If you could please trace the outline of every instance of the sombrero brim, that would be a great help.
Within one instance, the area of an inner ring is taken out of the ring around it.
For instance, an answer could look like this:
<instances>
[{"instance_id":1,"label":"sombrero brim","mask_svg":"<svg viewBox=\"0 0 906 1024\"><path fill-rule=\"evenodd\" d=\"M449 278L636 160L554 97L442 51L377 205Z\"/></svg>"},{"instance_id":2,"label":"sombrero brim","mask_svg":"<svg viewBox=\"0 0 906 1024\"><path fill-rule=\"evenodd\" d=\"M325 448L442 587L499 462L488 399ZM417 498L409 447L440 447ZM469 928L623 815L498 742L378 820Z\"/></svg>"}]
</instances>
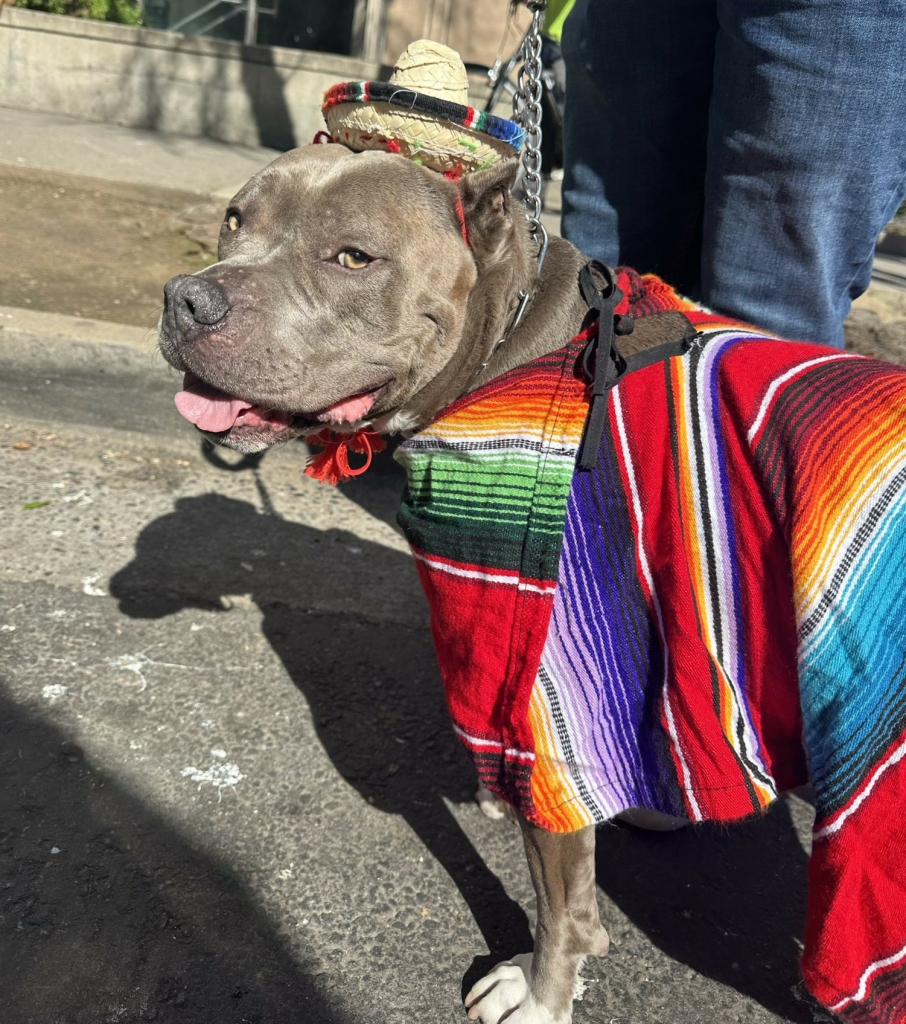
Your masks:
<instances>
[{"instance_id":1,"label":"sombrero brim","mask_svg":"<svg viewBox=\"0 0 906 1024\"><path fill-rule=\"evenodd\" d=\"M484 168L500 160L517 157L526 133L517 123L472 108L386 82L347 82L332 87L326 94L322 110L331 135L338 141L356 149L371 149L395 152L442 172L468 172Z\"/></svg>"}]
</instances>

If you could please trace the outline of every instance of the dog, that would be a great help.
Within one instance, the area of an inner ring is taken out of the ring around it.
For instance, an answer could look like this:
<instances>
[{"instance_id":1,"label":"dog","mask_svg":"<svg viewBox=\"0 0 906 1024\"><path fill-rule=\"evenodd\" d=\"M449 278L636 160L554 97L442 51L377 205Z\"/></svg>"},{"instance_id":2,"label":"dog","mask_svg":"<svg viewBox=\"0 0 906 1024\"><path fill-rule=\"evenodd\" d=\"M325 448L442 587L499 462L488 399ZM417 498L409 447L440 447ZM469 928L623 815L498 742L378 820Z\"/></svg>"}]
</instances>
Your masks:
<instances>
[{"instance_id":1,"label":"dog","mask_svg":"<svg viewBox=\"0 0 906 1024\"><path fill-rule=\"evenodd\" d=\"M539 366L570 339L580 339L567 364L590 367L588 379L571 370L563 376L574 409L586 408L589 383L602 412L628 424L632 413L616 390L608 412L607 395L625 367L647 368L672 393L677 381L664 381L665 349L677 360L702 343L689 318L699 315L717 345L733 331L677 297L652 306L650 294L626 295L625 310L637 313L631 335L602 288L590 287L585 256L564 240L552 237L540 276L523 214L509 195L516 171L511 161L451 181L389 152L353 153L341 145L315 145L285 154L256 176L231 200L221 228L218 263L194 275L174 277L167 285L158 342L167 361L187 377L177 401L179 411L218 444L248 453L331 428L342 434L362 429L407 436L402 458L412 464L449 444L429 427L450 408L469 414L471 398L528 366ZM455 682L447 687L457 731L473 752L485 783L520 809L518 817L539 906L534 952L520 952L476 984L465 998L469 1018L491 1024L569 1024L578 974L585 957L606 955L609 939L599 917L594 870L594 824L612 815L605 800L585 799L586 818L564 821L542 812L530 776L535 755L468 731L468 694ZM809 912L815 951L806 980L824 1004L856 1020L906 1019L882 1014L899 1005L906 940L883 956L902 929L878 915L871 931L872 952L860 948L846 961L857 972L850 988L822 973L840 935L834 913L851 907L852 894L834 875L828 921ZM742 737L734 749L734 724L745 716L738 696L720 694L721 665L705 661L704 674L717 672L715 704L730 724L725 735L744 799L709 812L694 798L638 806L636 823L660 828L703 817L737 818L763 808L778 791L807 781L800 712L791 713L778 742L791 758L771 775L750 763L762 737ZM410 490L402 514L432 606L432 622L441 648L448 611L457 616L456 598L438 591L437 572L513 583L515 590L554 599L545 574L504 576L460 570L455 558L426 556L419 546L432 521L410 475ZM899 704L884 735L884 754L828 807L822 828L838 835L854 814L895 799L896 750L906 719ZM770 665L797 663L795 616L788 563L762 581L783 612ZM812 347L801 357L770 342L772 358L785 368L752 401L765 407L802 368L844 358ZM670 632L670 610L657 600L657 568L647 565L642 549L633 566L656 633ZM682 707L668 703L662 717L667 762L673 755L678 777L696 770L686 763L680 739ZM640 480L624 479L627 498L619 507L641 529ZM758 519L770 549L782 552L783 528L770 514ZM902 397L903 379L882 368L883 388ZM903 869L887 860L868 879L888 873L902 886ZM879 971L888 971L888 995L868 983ZM689 494L701 502L709 482L689 480ZM767 499L752 475L751 504L760 508ZM701 545L708 546L720 525L704 524ZM906 426L903 401L892 422L895 432ZM514 325L521 295L529 297L522 319ZM745 428L765 430L763 413ZM819 858L813 874L832 870ZM623 277L629 291L641 279ZM625 332L614 344L613 325ZM616 812L633 807L628 797ZM744 451L739 464L752 468Z\"/></svg>"}]
</instances>

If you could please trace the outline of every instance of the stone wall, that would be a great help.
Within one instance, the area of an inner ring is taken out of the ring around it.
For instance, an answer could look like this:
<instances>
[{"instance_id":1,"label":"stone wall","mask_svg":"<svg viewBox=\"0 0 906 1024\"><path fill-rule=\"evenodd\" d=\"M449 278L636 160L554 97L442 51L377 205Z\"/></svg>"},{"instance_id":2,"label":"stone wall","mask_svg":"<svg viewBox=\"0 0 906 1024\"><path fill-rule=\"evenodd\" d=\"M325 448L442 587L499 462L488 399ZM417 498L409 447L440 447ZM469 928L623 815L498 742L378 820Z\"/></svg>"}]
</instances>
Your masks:
<instances>
[{"instance_id":1,"label":"stone wall","mask_svg":"<svg viewBox=\"0 0 906 1024\"><path fill-rule=\"evenodd\" d=\"M339 81L379 77L380 66L340 56L280 48L246 47L236 43L59 16L3 6L0 10L0 105L191 136L204 136L227 142L287 148L307 142L323 127L319 106L325 89Z\"/></svg>"}]
</instances>

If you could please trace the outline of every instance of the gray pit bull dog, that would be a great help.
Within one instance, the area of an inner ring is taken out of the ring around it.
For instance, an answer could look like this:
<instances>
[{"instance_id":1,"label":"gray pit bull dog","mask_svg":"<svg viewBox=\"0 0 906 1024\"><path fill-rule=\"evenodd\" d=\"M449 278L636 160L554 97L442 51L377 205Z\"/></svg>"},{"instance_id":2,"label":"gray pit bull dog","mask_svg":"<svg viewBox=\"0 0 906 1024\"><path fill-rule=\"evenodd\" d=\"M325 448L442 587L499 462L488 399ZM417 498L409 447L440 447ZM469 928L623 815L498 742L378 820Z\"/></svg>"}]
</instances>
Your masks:
<instances>
[{"instance_id":1,"label":"gray pit bull dog","mask_svg":"<svg viewBox=\"0 0 906 1024\"><path fill-rule=\"evenodd\" d=\"M384 434L417 430L458 397L507 370L554 349L579 332L588 312L577 282L586 257L562 239L553 238L539 281L523 213L509 197L517 167L511 162L466 176L457 184L398 156L376 152L354 153L339 145L320 145L289 152L253 178L231 201L221 229L218 263L194 275L177 277L168 282L159 345L169 363L186 374L185 390L176 398L181 413L219 444L247 453L331 426L343 432L366 424ZM599 920L594 869L594 829L556 835L520 819L539 910L535 948L499 965L466 996L469 1018L491 1024L568 1024L578 972L586 955L605 955L609 939ZM622 347L626 355L666 340L676 324L648 317ZM523 320L501 347L522 289L535 292ZM457 205L460 198L469 244L465 244ZM657 827L661 816L637 822Z\"/></svg>"}]
</instances>

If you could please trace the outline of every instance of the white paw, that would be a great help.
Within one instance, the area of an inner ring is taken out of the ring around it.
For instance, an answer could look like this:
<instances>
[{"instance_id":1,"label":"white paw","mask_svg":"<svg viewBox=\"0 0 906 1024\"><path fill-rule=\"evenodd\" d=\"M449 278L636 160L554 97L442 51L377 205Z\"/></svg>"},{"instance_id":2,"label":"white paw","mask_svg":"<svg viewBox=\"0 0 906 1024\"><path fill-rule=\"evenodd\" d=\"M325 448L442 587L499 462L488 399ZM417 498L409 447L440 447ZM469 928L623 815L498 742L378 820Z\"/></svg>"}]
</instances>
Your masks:
<instances>
[{"instance_id":1,"label":"white paw","mask_svg":"<svg viewBox=\"0 0 906 1024\"><path fill-rule=\"evenodd\" d=\"M475 799L480 809L485 816L493 820L502 820L506 818L513 818L513 811L510 805L497 797L480 782L475 795Z\"/></svg>"},{"instance_id":2,"label":"white paw","mask_svg":"<svg viewBox=\"0 0 906 1024\"><path fill-rule=\"evenodd\" d=\"M510 960L499 964L470 990L465 999L469 1019L487 1024L560 1024L567 1023L555 1021L551 1014L533 1000L530 989L532 953L516 955Z\"/></svg>"}]
</instances>

